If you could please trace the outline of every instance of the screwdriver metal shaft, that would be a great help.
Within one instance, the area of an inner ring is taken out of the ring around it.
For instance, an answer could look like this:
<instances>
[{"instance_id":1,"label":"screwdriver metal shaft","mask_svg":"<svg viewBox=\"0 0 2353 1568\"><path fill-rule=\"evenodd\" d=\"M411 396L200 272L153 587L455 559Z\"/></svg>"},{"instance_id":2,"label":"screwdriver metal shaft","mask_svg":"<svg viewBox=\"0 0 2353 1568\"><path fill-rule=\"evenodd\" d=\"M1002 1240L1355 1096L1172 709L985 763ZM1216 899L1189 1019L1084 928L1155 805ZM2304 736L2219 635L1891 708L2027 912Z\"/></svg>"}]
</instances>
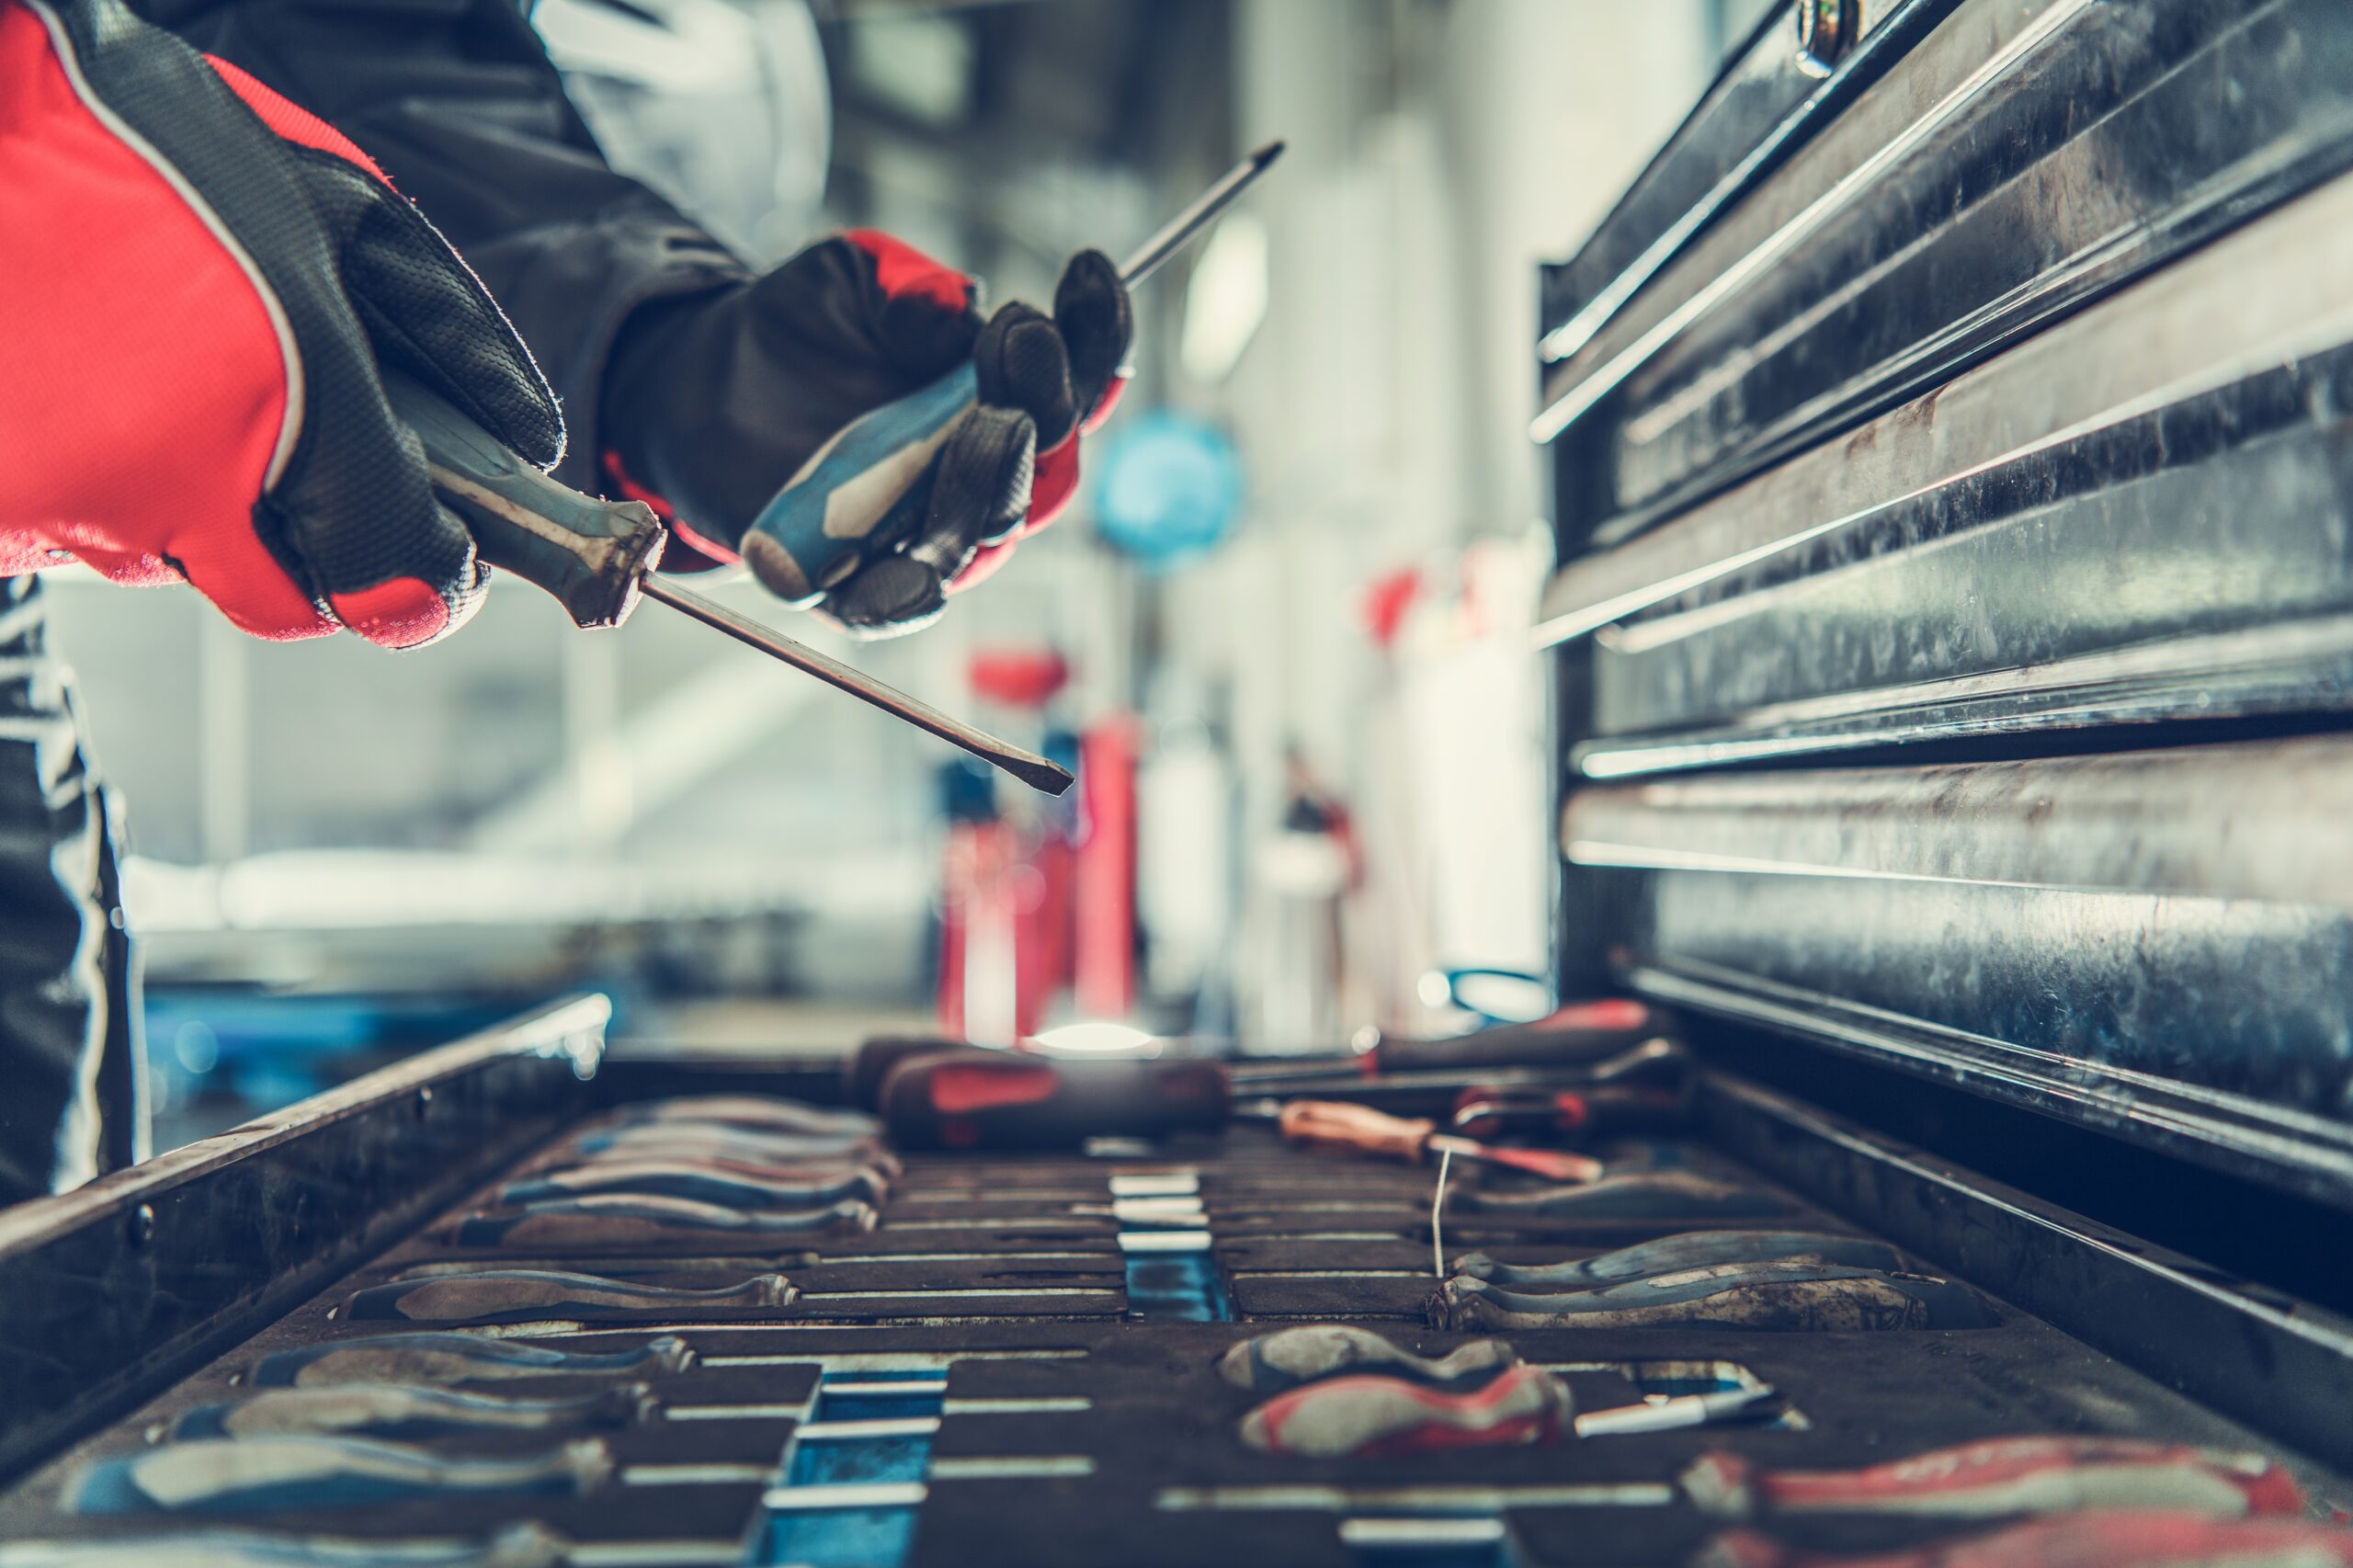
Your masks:
<instances>
[{"instance_id":1,"label":"screwdriver metal shaft","mask_svg":"<svg viewBox=\"0 0 2353 1568\"><path fill-rule=\"evenodd\" d=\"M1286 143L1279 139L1261 145L1232 168L1142 244L1120 267L1121 281L1131 289L1154 271L1264 173L1283 153Z\"/></svg>"},{"instance_id":2,"label":"screwdriver metal shaft","mask_svg":"<svg viewBox=\"0 0 2353 1568\"><path fill-rule=\"evenodd\" d=\"M437 494L465 520L485 562L525 578L554 596L582 628L617 626L625 620L642 594L951 743L1044 792L1060 796L1074 780L1069 770L947 715L873 677L659 576L654 570L667 536L662 521L641 502L610 502L573 492L537 470L455 408L405 376L387 371L383 380L388 400L423 442Z\"/></svg>"},{"instance_id":3,"label":"screwdriver metal shaft","mask_svg":"<svg viewBox=\"0 0 2353 1568\"><path fill-rule=\"evenodd\" d=\"M1040 790L1058 797L1072 786L1074 775L1053 762L955 719L840 661L649 572L639 579L642 594L888 712L987 762Z\"/></svg>"}]
</instances>

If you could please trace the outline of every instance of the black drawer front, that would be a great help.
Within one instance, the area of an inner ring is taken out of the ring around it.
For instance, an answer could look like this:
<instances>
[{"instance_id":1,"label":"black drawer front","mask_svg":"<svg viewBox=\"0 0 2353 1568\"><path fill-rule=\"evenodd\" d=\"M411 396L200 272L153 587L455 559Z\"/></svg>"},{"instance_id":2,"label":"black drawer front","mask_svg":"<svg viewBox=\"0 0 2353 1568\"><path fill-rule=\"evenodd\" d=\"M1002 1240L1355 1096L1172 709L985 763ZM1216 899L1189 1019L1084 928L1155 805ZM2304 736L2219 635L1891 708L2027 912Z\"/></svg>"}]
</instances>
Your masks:
<instances>
[{"instance_id":1,"label":"black drawer front","mask_svg":"<svg viewBox=\"0 0 2353 1568\"><path fill-rule=\"evenodd\" d=\"M1620 545L1569 562L1549 589L1546 624L1563 636L1598 631L1579 772L1600 777L2006 733L2341 708L2353 689L2353 176L2339 177L1846 437L1810 449Z\"/></svg>"},{"instance_id":2,"label":"black drawer front","mask_svg":"<svg viewBox=\"0 0 2353 1568\"><path fill-rule=\"evenodd\" d=\"M1837 0L1832 8L1845 13L1841 34L1828 49L1801 50L1795 0L1774 7L1724 66L1722 73L1574 257L1542 271L1540 354L1548 363L1568 358L1699 231L1733 207L1916 43L1960 0L1896 0L1886 5Z\"/></svg>"},{"instance_id":3,"label":"black drawer front","mask_svg":"<svg viewBox=\"0 0 2353 1568\"><path fill-rule=\"evenodd\" d=\"M1963 0L1738 201L1711 217L1584 343L1548 369L1539 433L1552 438L1562 561L1540 617L1560 680L1563 974L1620 983L2353 1209L2353 9L2333 0Z\"/></svg>"},{"instance_id":4,"label":"black drawer front","mask_svg":"<svg viewBox=\"0 0 2353 1568\"><path fill-rule=\"evenodd\" d=\"M1543 380L1537 433L1560 442L1565 536L1608 542L1638 532L1687 502L1920 390L2342 167L2353 157L2353 16L2335 0L1966 0L1755 189L1720 214Z\"/></svg>"}]
</instances>

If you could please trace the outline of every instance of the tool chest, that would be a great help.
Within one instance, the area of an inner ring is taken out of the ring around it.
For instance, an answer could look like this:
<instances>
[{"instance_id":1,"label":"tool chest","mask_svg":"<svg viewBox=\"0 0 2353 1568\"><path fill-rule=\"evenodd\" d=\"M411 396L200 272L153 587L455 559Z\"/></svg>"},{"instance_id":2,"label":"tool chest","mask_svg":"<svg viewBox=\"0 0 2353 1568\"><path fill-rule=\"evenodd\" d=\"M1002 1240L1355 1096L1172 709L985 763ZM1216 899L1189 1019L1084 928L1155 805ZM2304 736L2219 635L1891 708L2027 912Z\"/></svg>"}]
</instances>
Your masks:
<instances>
[{"instance_id":1,"label":"tool chest","mask_svg":"<svg viewBox=\"0 0 2353 1568\"><path fill-rule=\"evenodd\" d=\"M1767 24L1577 260L1547 271L1538 437L1550 443L1560 562L1540 617L1558 691L1563 971L1573 991L1616 984L1876 1068L1925 1077L2341 1211L2353 1203L2353 1025L2347 748L2353 494L2345 418L2353 340L2353 12L2329 0L1938 0L1827 4L1836 47L1810 77L1767 73L1792 49L1786 14Z\"/></svg>"},{"instance_id":2,"label":"tool chest","mask_svg":"<svg viewBox=\"0 0 2353 1568\"><path fill-rule=\"evenodd\" d=\"M743 1096L839 1130L839 1063L607 1057L600 1002L567 1003L69 1195L0 1214L0 1568L785 1564L1454 1565L2316 1563L2353 1561L2331 1510L2353 1499L2353 10L2338 0L1803 0L1769 17L1580 254L1544 272L1537 437L1552 466L1559 562L1540 625L1553 686L1561 990L1672 1006L1700 1066L1686 1127L1595 1148L1608 1176L1575 1191L1504 1170L1380 1162L1292 1146L1262 1124L1061 1148L811 1154L799 1198L593 1190L663 1140L588 1144L701 1096ZM1288 1387L1295 1357L1371 1357Z\"/></svg>"},{"instance_id":3,"label":"tool chest","mask_svg":"<svg viewBox=\"0 0 2353 1568\"><path fill-rule=\"evenodd\" d=\"M707 1231L469 1238L466 1216L511 1210L558 1151L683 1096L747 1093L788 1108L838 1097L838 1067L599 1061L600 1007L591 999L402 1064L281 1122L236 1131L84 1191L14 1211L5 1239L7 1489L0 1504L0 1562L199 1562L196 1541L280 1540L288 1562L479 1563L1686 1563L1735 1523L1723 1467L1845 1471L1989 1438L2118 1437L2223 1450L2312 1504L2349 1494L2321 1457L2193 1402L1972 1278L1972 1249L2006 1246L2004 1224L2039 1229L2045 1285L2098 1291L2101 1256L2131 1260L2142 1312L2174 1310L2169 1258L1726 1075L1704 1083L1695 1133L1604 1149L1625 1173L1677 1173L1689 1197L1587 1213L1529 1200L1565 1188L1453 1164L1437 1212L1432 1170L1287 1146L1264 1127L1054 1152L903 1154L867 1212L722 1247ZM1949 1293L1931 1313L1876 1311L1763 1326L1666 1320L1485 1328L1463 1300L1434 1315L1433 1255L1549 1266L1690 1231L1868 1236L1847 1197L1860 1191L1949 1222L1927 1248L1883 1244L1897 1278L1939 1280ZM1281 1390L1279 1375L1223 1367L1235 1346L1306 1325L1347 1325L1427 1358L1495 1338L1565 1387L1573 1415L1608 1423L1657 1399L1774 1391L1731 1421L1670 1431L1531 1430L1529 1442L1333 1455L1253 1448L1244 1426ZM1789 1550L1890 1550L1952 1532L1951 1518L1791 1514L1750 1522ZM333 1460L330 1479L218 1480L224 1449L298 1470L349 1441L393 1445L410 1469ZM513 1269L586 1274L609 1284L577 1300L516 1284ZM1775 1180L1740 1155L1764 1150L1800 1181ZM605 1148L576 1167L609 1169L627 1153ZM121 1461L168 1468L124 1481Z\"/></svg>"}]
</instances>

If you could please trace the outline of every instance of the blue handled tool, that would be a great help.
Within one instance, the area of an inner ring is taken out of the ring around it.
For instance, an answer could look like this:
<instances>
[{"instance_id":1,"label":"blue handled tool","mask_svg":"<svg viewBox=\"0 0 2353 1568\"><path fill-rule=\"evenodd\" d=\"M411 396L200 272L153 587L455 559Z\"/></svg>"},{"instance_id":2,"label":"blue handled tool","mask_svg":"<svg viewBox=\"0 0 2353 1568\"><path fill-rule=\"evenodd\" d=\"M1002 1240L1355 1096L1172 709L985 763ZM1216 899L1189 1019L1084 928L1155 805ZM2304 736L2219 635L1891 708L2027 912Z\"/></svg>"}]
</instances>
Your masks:
<instances>
[{"instance_id":1,"label":"blue handled tool","mask_svg":"<svg viewBox=\"0 0 2353 1568\"><path fill-rule=\"evenodd\" d=\"M977 401L975 371L969 363L921 389L859 417L820 449L768 503L752 527L780 548L768 555L762 581L798 608L811 605L863 564L870 551L906 538L915 530L929 504L933 458L949 437L956 420ZM1285 144L1277 140L1255 150L1142 245L1120 267L1121 281L1131 287L1143 279L1212 220L1279 157Z\"/></svg>"},{"instance_id":2,"label":"blue handled tool","mask_svg":"<svg viewBox=\"0 0 2353 1568\"><path fill-rule=\"evenodd\" d=\"M387 398L424 445L438 495L467 524L483 561L549 591L583 629L621 625L642 597L654 598L982 758L1045 793L1061 795L1074 780L1062 766L952 718L848 665L658 576L654 570L668 535L661 520L642 503L605 501L575 494L549 478L437 394L388 369L382 373ZM928 503L929 458L974 399L975 379L970 366L841 431L771 503L761 522L814 570L803 604L857 568L870 547L901 538ZM1217 182L1127 262L1122 278L1138 282L1221 210L1280 153L1279 142L1263 147Z\"/></svg>"}]
</instances>

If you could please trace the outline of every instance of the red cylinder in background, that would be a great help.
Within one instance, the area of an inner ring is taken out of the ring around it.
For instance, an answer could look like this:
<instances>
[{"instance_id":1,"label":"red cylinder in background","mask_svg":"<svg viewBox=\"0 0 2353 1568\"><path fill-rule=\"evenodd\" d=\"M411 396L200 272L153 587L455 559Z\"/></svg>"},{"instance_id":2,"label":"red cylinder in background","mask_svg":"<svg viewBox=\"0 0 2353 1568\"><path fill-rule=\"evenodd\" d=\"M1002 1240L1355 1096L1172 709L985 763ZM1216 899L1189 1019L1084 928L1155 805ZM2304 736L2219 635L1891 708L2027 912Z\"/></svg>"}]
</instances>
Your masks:
<instances>
[{"instance_id":1,"label":"red cylinder in background","mask_svg":"<svg viewBox=\"0 0 2353 1568\"><path fill-rule=\"evenodd\" d=\"M1132 716L1121 713L1091 727L1082 739L1080 778L1083 815L1075 876L1074 977L1076 1006L1081 1016L1104 1020L1128 1017L1136 1001L1135 883L1137 862L1136 803L1139 728Z\"/></svg>"}]
</instances>

